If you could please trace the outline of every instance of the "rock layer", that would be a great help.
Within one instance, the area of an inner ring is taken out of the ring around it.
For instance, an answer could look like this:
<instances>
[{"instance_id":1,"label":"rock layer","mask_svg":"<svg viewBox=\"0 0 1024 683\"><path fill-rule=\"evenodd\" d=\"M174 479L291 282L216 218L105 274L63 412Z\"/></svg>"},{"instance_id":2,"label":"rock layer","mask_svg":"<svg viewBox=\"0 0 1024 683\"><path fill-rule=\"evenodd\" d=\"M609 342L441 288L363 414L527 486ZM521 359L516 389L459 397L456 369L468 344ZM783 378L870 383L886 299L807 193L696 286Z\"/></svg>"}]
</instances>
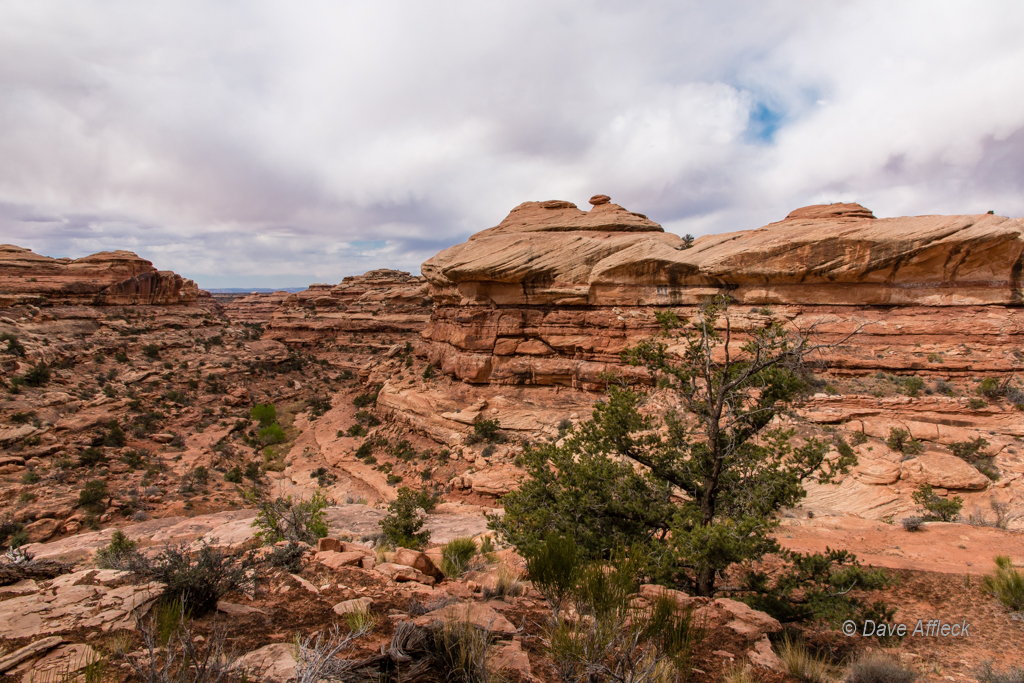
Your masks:
<instances>
[{"instance_id":1,"label":"rock layer","mask_svg":"<svg viewBox=\"0 0 1024 683\"><path fill-rule=\"evenodd\" d=\"M421 266L436 307L424 333L428 358L446 372L471 383L560 384L594 388L625 347L658 331L653 311L670 306L687 316L709 295L727 294L733 302L734 330L760 326L781 316L786 322L803 328L815 323L824 340L835 340L864 325L850 353L836 359L836 367L862 372L879 368L912 370L927 366L923 344L934 354L958 355L957 344L981 345L988 371L1018 370L1022 362L1014 355L1024 319L1011 307L1022 302L1020 277L1024 254L1023 221L996 216L930 216L878 219L857 203L816 206L795 210L782 221L754 230L702 237L691 244L646 218L608 201L585 213L568 202L524 202L496 226L436 255ZM942 368L943 372L978 371L977 356Z\"/></svg>"},{"instance_id":2,"label":"rock layer","mask_svg":"<svg viewBox=\"0 0 1024 683\"><path fill-rule=\"evenodd\" d=\"M148 261L129 251L102 252L78 259L56 259L35 254L31 250L11 245L0 245L0 308L23 305L179 305L194 304L201 295L196 284L170 271L159 271Z\"/></svg>"}]
</instances>

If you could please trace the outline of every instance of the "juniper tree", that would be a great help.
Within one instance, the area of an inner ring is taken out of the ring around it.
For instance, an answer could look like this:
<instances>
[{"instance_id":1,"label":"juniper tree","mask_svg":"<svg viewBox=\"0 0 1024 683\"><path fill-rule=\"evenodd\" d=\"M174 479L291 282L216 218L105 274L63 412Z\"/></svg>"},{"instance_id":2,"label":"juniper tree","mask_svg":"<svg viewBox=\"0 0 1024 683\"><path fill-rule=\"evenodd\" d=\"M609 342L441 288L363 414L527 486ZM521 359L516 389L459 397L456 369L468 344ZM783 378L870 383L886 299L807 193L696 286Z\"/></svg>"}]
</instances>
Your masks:
<instances>
[{"instance_id":1,"label":"juniper tree","mask_svg":"<svg viewBox=\"0 0 1024 683\"><path fill-rule=\"evenodd\" d=\"M657 314L663 336L636 345L623 353L623 361L648 370L656 388L645 393L612 381L604 400L597 403L591 418L566 437L561 446L546 444L526 449L523 460L529 476L520 489L504 497L505 516L492 524L527 555L550 534L571 535L586 559L608 558L619 546L643 551L663 581L682 585L700 595L714 595L719 573L737 563L756 559L779 548L771 536L780 509L796 504L805 494L804 481L830 482L857 462L853 454L829 456L829 443L811 437L798 443L793 429L782 428L774 419L808 385L801 379L807 358L827 347L813 343L810 334L786 329L777 320L747 332L745 340L735 340L726 299L719 297L700 307L693 322L680 319L672 311ZM659 400L679 407L651 409L646 405L660 392Z\"/></svg>"}]
</instances>

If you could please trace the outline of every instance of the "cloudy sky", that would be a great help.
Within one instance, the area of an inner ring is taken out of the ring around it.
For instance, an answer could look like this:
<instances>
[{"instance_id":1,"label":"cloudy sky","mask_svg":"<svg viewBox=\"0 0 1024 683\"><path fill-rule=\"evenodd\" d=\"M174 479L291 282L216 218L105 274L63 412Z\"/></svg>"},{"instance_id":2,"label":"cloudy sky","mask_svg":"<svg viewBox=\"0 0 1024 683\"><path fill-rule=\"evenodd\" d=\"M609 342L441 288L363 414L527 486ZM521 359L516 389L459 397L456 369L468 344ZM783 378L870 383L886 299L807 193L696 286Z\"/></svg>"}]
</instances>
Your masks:
<instances>
[{"instance_id":1,"label":"cloudy sky","mask_svg":"<svg viewBox=\"0 0 1024 683\"><path fill-rule=\"evenodd\" d=\"M758 227L806 204L856 200L883 216L935 213L1024 213L1024 2L758 0L743 2L410 2L103 1L0 0L0 240L61 257L124 247L210 287L298 286L388 266L412 271L439 250L499 221L522 200L567 199L582 206L596 192L656 220L672 232L700 234Z\"/></svg>"}]
</instances>

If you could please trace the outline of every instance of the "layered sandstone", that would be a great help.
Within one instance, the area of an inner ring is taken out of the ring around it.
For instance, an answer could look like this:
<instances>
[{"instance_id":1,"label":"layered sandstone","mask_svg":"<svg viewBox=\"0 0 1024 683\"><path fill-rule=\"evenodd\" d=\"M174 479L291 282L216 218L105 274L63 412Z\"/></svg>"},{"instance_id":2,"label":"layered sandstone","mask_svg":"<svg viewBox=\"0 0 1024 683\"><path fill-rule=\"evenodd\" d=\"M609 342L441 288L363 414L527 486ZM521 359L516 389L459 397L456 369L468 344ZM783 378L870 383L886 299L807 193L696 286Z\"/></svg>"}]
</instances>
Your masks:
<instances>
[{"instance_id":1,"label":"layered sandstone","mask_svg":"<svg viewBox=\"0 0 1024 683\"><path fill-rule=\"evenodd\" d=\"M155 305L161 306L194 304L201 296L197 284L170 271L158 271L152 263L128 251L102 252L78 259L62 258L56 259L35 254L31 250L11 245L0 245L0 308L24 305L84 305L88 306Z\"/></svg>"},{"instance_id":2,"label":"layered sandstone","mask_svg":"<svg viewBox=\"0 0 1024 683\"><path fill-rule=\"evenodd\" d=\"M294 343L305 343L334 338L341 334L418 332L425 327L430 317L431 300L426 279L401 271L378 269L359 276L346 277L339 285L313 284L307 290L286 296L272 314L267 332L268 337Z\"/></svg>"},{"instance_id":3,"label":"layered sandstone","mask_svg":"<svg viewBox=\"0 0 1024 683\"><path fill-rule=\"evenodd\" d=\"M471 383L558 384L595 388L606 371L617 368L620 351L659 330L653 313L668 306L687 317L709 295L726 294L734 303L730 316L739 332L775 320L804 329L814 326L824 341L835 341L860 328L856 341L839 350L834 366L854 372L936 370L949 374L983 371L1008 372L1023 367L1016 353L1024 318L1014 306L1021 301L1020 271L1024 255L1024 222L997 216L931 216L879 219L857 204L818 205L793 211L785 220L754 230L702 237L691 245L643 216L606 201L584 213L569 202L527 202L514 209L502 223L436 255L422 265L436 306L425 336L428 358L448 373ZM936 368L934 357L951 361Z\"/></svg>"}]
</instances>

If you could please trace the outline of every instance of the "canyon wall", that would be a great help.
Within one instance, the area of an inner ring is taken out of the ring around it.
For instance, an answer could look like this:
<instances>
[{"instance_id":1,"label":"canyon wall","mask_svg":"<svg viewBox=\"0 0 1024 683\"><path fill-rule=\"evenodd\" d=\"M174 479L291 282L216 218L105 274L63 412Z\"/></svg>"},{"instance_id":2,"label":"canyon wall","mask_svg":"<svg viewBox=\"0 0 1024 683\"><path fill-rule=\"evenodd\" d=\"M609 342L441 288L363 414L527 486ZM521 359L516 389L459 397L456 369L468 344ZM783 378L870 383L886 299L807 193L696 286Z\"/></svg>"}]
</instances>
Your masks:
<instances>
[{"instance_id":1,"label":"canyon wall","mask_svg":"<svg viewBox=\"0 0 1024 683\"><path fill-rule=\"evenodd\" d=\"M170 306L195 304L201 293L196 284L170 271L159 271L148 261L129 251L102 252L78 259L56 259L35 254L31 250L11 245L0 245L0 308L24 305L48 306L57 305L111 306L126 305L147 305Z\"/></svg>"},{"instance_id":2,"label":"canyon wall","mask_svg":"<svg viewBox=\"0 0 1024 683\"><path fill-rule=\"evenodd\" d=\"M622 369L617 359L624 348L659 331L653 312L670 307L683 316L692 316L701 302L711 295L729 295L733 328L741 332L776 319L799 329L813 328L822 341L834 342L858 331L831 359L834 370L856 373L937 371L950 376L973 372L1010 372L1024 368L1020 352L1023 330L1021 270L1024 257L1024 221L992 215L914 217L878 219L857 203L813 206L792 211L784 220L758 229L703 237L691 243L667 232L641 214L629 212L599 194L588 213L564 201L527 202L515 208L502 223L436 255L421 266L436 307L424 333L426 356L446 373L471 383L554 384L598 389L603 372Z\"/></svg>"}]
</instances>

